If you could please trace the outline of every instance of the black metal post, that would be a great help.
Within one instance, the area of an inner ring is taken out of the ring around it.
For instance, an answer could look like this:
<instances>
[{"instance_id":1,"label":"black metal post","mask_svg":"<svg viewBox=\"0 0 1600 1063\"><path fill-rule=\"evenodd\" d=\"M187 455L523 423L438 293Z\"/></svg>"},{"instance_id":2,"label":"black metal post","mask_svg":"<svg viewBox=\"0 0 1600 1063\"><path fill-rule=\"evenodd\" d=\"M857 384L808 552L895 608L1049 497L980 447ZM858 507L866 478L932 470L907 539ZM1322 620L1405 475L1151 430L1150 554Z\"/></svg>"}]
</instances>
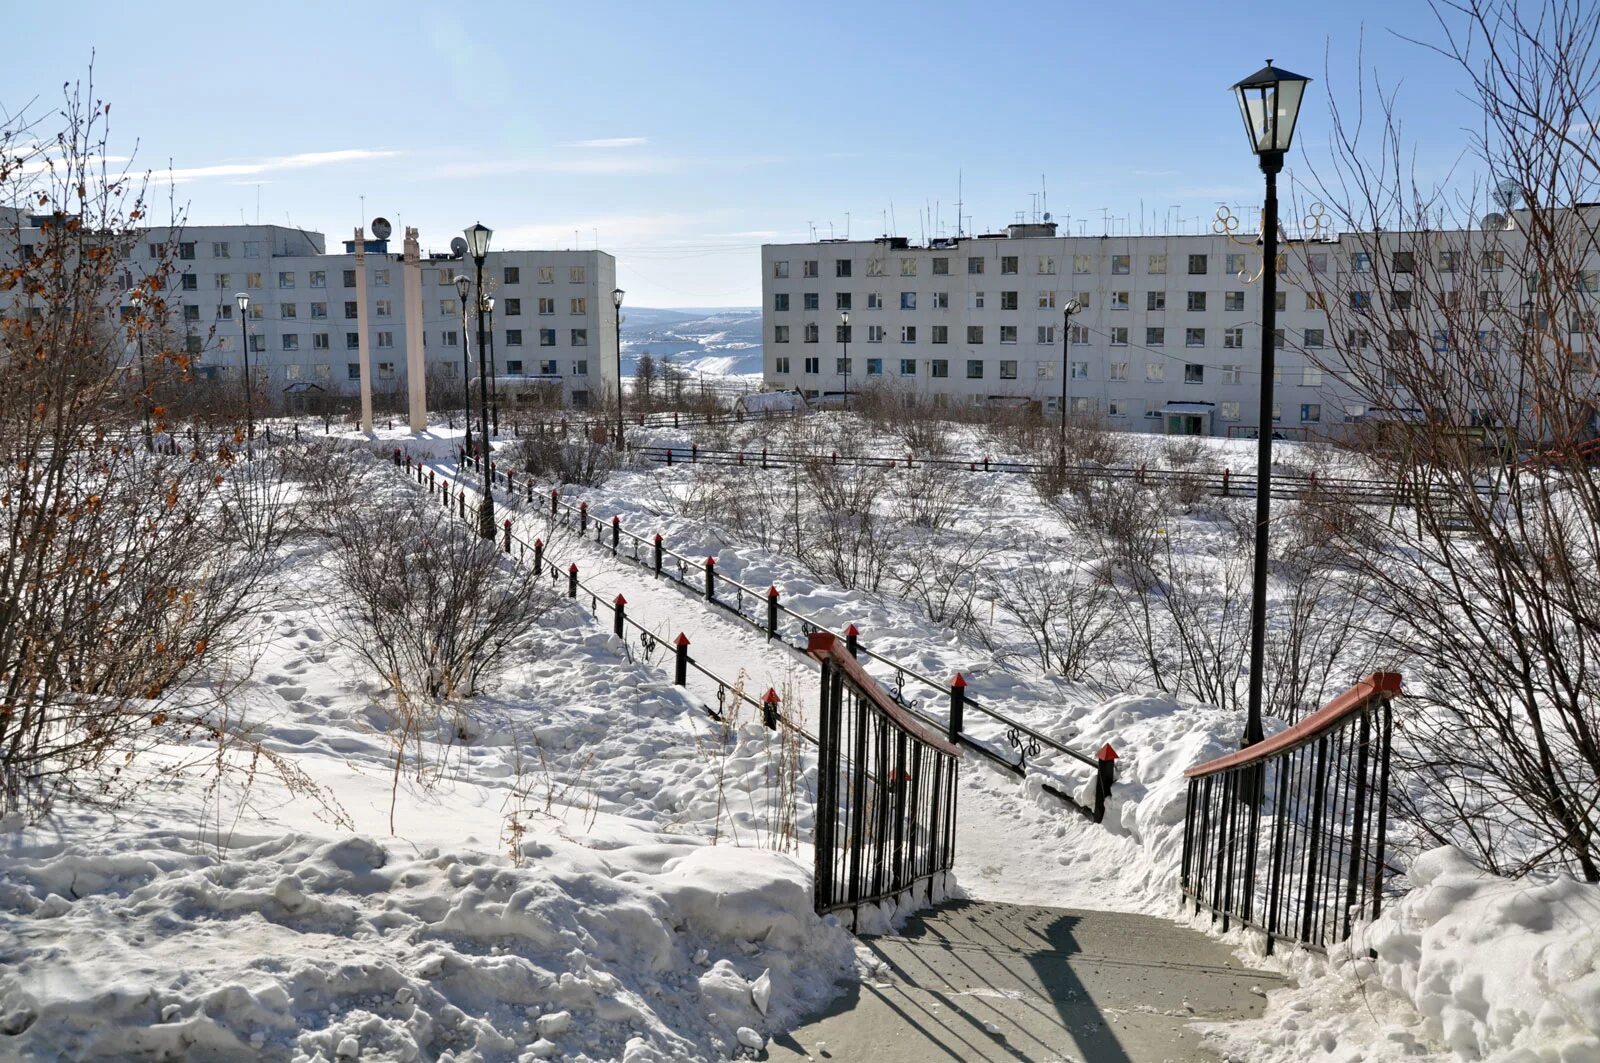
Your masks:
<instances>
[{"instance_id":1,"label":"black metal post","mask_svg":"<svg viewBox=\"0 0 1600 1063\"><path fill-rule=\"evenodd\" d=\"M468 342L470 331L468 326L467 305L464 295L461 300L463 371L463 391L465 434L465 448L468 453L472 453L472 438L470 392L470 346Z\"/></svg>"},{"instance_id":2,"label":"black metal post","mask_svg":"<svg viewBox=\"0 0 1600 1063\"><path fill-rule=\"evenodd\" d=\"M248 312L247 308L240 308L242 351L246 404L247 432L247 440L253 439L253 418L249 358L249 350L247 320Z\"/></svg>"},{"instance_id":3,"label":"black metal post","mask_svg":"<svg viewBox=\"0 0 1600 1063\"><path fill-rule=\"evenodd\" d=\"M611 548L613 555L617 554L619 545L620 535L620 517L614 514L611 524Z\"/></svg>"},{"instance_id":4,"label":"black metal post","mask_svg":"<svg viewBox=\"0 0 1600 1063\"><path fill-rule=\"evenodd\" d=\"M625 639L625 619L626 599L620 592L614 600L614 634L620 639Z\"/></svg>"},{"instance_id":5,"label":"black metal post","mask_svg":"<svg viewBox=\"0 0 1600 1063\"><path fill-rule=\"evenodd\" d=\"M482 439L484 488L479 513L479 532L484 539L493 539L495 534L491 473L489 469L490 437L488 420L487 367L487 357L485 347L485 323L483 297L483 276L484 256L474 256L478 298L477 330L480 368L480 434Z\"/></svg>"},{"instance_id":6,"label":"black metal post","mask_svg":"<svg viewBox=\"0 0 1600 1063\"><path fill-rule=\"evenodd\" d=\"M575 562L570 564L568 575L568 597L574 599L577 597L578 582L578 567Z\"/></svg>"},{"instance_id":7,"label":"black metal post","mask_svg":"<svg viewBox=\"0 0 1600 1063\"><path fill-rule=\"evenodd\" d=\"M779 593L774 585L769 587L767 594L767 640L773 639L777 635L778 615Z\"/></svg>"},{"instance_id":8,"label":"black metal post","mask_svg":"<svg viewBox=\"0 0 1600 1063\"><path fill-rule=\"evenodd\" d=\"M948 727L948 737L950 742L954 743L958 741L964 725L964 710L966 699L965 692L966 682L961 674L957 673L952 681L950 693L951 697Z\"/></svg>"},{"instance_id":9,"label":"black metal post","mask_svg":"<svg viewBox=\"0 0 1600 1063\"><path fill-rule=\"evenodd\" d=\"M662 573L663 555L663 538L660 533L656 533L654 537L654 575L659 578Z\"/></svg>"},{"instance_id":10,"label":"black metal post","mask_svg":"<svg viewBox=\"0 0 1600 1063\"><path fill-rule=\"evenodd\" d=\"M708 556L704 564L705 578L705 596L707 600L715 600L715 558Z\"/></svg>"},{"instance_id":11,"label":"black metal post","mask_svg":"<svg viewBox=\"0 0 1600 1063\"><path fill-rule=\"evenodd\" d=\"M675 641L674 685L686 686L689 641L684 633L680 632Z\"/></svg>"},{"instance_id":12,"label":"black metal post","mask_svg":"<svg viewBox=\"0 0 1600 1063\"><path fill-rule=\"evenodd\" d=\"M498 370L496 364L493 318L493 307L492 302L488 308L489 363L490 373L490 404L494 437L498 437L499 432L498 417Z\"/></svg>"},{"instance_id":13,"label":"black metal post","mask_svg":"<svg viewBox=\"0 0 1600 1063\"><path fill-rule=\"evenodd\" d=\"M536 574L542 575L543 569L543 554L544 546L542 538L536 538L534 545L534 570Z\"/></svg>"},{"instance_id":14,"label":"black metal post","mask_svg":"<svg viewBox=\"0 0 1600 1063\"><path fill-rule=\"evenodd\" d=\"M859 658L859 630L854 624L850 624L845 631L846 643L846 649L852 658Z\"/></svg>"},{"instance_id":15,"label":"black metal post","mask_svg":"<svg viewBox=\"0 0 1600 1063\"><path fill-rule=\"evenodd\" d=\"M844 327L844 334L843 349L844 353L843 362L844 367L843 380L844 384L843 405L844 410L848 411L849 393L849 380L851 365L848 352L849 336L849 327L847 322Z\"/></svg>"},{"instance_id":16,"label":"black metal post","mask_svg":"<svg viewBox=\"0 0 1600 1063\"><path fill-rule=\"evenodd\" d=\"M620 455L624 447L623 381L621 374L621 339L620 330L622 319L620 305L616 305L614 300L614 321L616 348L615 362L617 385L617 415L616 448Z\"/></svg>"},{"instance_id":17,"label":"black metal post","mask_svg":"<svg viewBox=\"0 0 1600 1063\"><path fill-rule=\"evenodd\" d=\"M1241 745L1246 747L1263 740L1262 708L1270 513L1275 353L1275 324L1277 280L1276 266L1278 239L1276 177L1284 162L1282 152L1263 152L1259 161L1267 183L1263 217L1262 328L1258 423L1258 465L1256 491L1255 539L1253 564L1249 694L1246 725Z\"/></svg>"}]
</instances>

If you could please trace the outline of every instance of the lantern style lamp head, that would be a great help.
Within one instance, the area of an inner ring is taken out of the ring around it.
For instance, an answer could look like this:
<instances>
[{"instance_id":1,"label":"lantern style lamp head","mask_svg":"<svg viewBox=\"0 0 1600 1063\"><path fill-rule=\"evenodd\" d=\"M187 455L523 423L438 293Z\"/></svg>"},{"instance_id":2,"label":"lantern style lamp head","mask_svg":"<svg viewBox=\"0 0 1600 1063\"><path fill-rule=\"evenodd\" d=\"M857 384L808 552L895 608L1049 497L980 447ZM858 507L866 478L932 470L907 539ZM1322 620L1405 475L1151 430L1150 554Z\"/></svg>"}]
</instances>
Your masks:
<instances>
[{"instance_id":1,"label":"lantern style lamp head","mask_svg":"<svg viewBox=\"0 0 1600 1063\"><path fill-rule=\"evenodd\" d=\"M476 260L481 261L488 252L492 230L480 222L464 230L464 236L467 243L469 255Z\"/></svg>"},{"instance_id":2,"label":"lantern style lamp head","mask_svg":"<svg viewBox=\"0 0 1600 1063\"><path fill-rule=\"evenodd\" d=\"M492 315L495 305L495 298L491 295L487 295L484 300L485 308Z\"/></svg>"},{"instance_id":3,"label":"lantern style lamp head","mask_svg":"<svg viewBox=\"0 0 1600 1063\"><path fill-rule=\"evenodd\" d=\"M471 281L465 274L458 274L454 279L454 285L464 308L470 291Z\"/></svg>"},{"instance_id":4,"label":"lantern style lamp head","mask_svg":"<svg viewBox=\"0 0 1600 1063\"><path fill-rule=\"evenodd\" d=\"M1275 173L1281 170L1284 155L1290 147L1298 115L1309 79L1274 66L1269 58L1265 67L1233 86L1253 152L1258 155L1263 171Z\"/></svg>"},{"instance_id":5,"label":"lantern style lamp head","mask_svg":"<svg viewBox=\"0 0 1600 1063\"><path fill-rule=\"evenodd\" d=\"M841 324L848 326L849 322L849 311L841 311L840 316Z\"/></svg>"},{"instance_id":6,"label":"lantern style lamp head","mask_svg":"<svg viewBox=\"0 0 1600 1063\"><path fill-rule=\"evenodd\" d=\"M619 308L622 306L625 294L624 290L620 288L615 288L611 294L614 307Z\"/></svg>"},{"instance_id":7,"label":"lantern style lamp head","mask_svg":"<svg viewBox=\"0 0 1600 1063\"><path fill-rule=\"evenodd\" d=\"M1078 313L1082 310L1082 303L1078 300L1074 298L1066 301L1063 305L1064 315L1069 317Z\"/></svg>"},{"instance_id":8,"label":"lantern style lamp head","mask_svg":"<svg viewBox=\"0 0 1600 1063\"><path fill-rule=\"evenodd\" d=\"M241 314L245 313L248 309L250 302L250 298L248 294L244 292L240 292L235 295L236 304Z\"/></svg>"}]
</instances>

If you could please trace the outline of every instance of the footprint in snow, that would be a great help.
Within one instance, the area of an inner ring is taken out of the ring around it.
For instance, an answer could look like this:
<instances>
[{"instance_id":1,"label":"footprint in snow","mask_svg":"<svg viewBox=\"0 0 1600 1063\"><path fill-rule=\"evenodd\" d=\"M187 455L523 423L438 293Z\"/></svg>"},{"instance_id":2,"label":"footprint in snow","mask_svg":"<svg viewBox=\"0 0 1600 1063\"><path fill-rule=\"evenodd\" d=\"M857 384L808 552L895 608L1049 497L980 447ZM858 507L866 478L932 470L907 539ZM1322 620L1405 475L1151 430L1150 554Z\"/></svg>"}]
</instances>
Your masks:
<instances>
[{"instance_id":1,"label":"footprint in snow","mask_svg":"<svg viewBox=\"0 0 1600 1063\"><path fill-rule=\"evenodd\" d=\"M307 691L305 687L301 686L280 686L277 690L278 695L286 701L292 703L297 703L304 697Z\"/></svg>"}]
</instances>

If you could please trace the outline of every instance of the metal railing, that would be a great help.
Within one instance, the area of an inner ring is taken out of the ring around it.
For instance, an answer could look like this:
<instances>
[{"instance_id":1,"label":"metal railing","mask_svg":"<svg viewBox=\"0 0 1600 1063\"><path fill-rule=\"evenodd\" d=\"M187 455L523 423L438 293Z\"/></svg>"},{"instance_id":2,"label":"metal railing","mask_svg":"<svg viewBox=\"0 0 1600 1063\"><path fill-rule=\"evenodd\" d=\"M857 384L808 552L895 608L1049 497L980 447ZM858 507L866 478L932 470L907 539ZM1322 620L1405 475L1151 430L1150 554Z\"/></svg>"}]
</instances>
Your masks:
<instances>
[{"instance_id":1,"label":"metal railing","mask_svg":"<svg viewBox=\"0 0 1600 1063\"><path fill-rule=\"evenodd\" d=\"M625 594L618 594L611 598L582 580L576 562L563 562L556 558L542 539L536 538L531 544L516 531L512 520L503 520L496 543L517 562L530 565L539 579L548 578L555 589L565 589L566 596L581 603L587 597L590 616L600 621L602 607L611 612L613 634L622 640L631 660L636 645L645 664L653 664L658 652L666 655L662 637L627 615ZM746 692L742 684L733 683L700 664L690 653L690 642L681 632L671 644L674 686L687 687L689 670L699 673L715 685L716 707L701 705L711 718L723 720L731 700L755 707L768 729L787 728L816 745L817 737L793 719L781 712L771 692L760 700ZM444 509L475 528L474 511L468 504L466 491L446 478L438 478L421 463L397 450L392 454L395 465L403 465L408 478L429 492L430 499L436 492Z\"/></svg>"},{"instance_id":2,"label":"metal railing","mask_svg":"<svg viewBox=\"0 0 1600 1063\"><path fill-rule=\"evenodd\" d=\"M953 866L959 747L921 723L887 695L831 633L818 631L809 635L806 653L821 666L819 761L814 856L814 904L818 914L849 909L853 922L862 905L909 894L912 907L933 901L931 883Z\"/></svg>"},{"instance_id":3,"label":"metal railing","mask_svg":"<svg viewBox=\"0 0 1600 1063\"><path fill-rule=\"evenodd\" d=\"M1101 822L1114 782L1117 753L1104 742L1094 754L1086 753L973 698L967 681L960 673L945 683L862 645L855 625L836 633L815 618L784 606L776 586L761 590L728 577L718 569L714 557L692 558L667 547L661 534L648 540L625 529L618 515L607 518L590 509L586 501L573 505L552 488L545 495L535 489L531 479L491 466L492 482L505 488L507 499L527 506L546 499L550 517L574 525L580 535L591 536L599 546L651 570L655 576L668 578L712 607L726 611L803 656L810 633L823 631L842 639L853 651L885 667L895 702L929 726L945 729L949 741L968 747L1014 775L1026 777L1029 760L1049 750L1096 770L1092 798L1086 803L1044 778L1040 787L1094 822ZM1009 749L966 732L965 715L969 710L1001 725ZM927 713L919 700L906 695L907 684L914 684L949 706L944 721ZM480 459L458 451L458 462L481 477Z\"/></svg>"},{"instance_id":4,"label":"metal railing","mask_svg":"<svg viewBox=\"0 0 1600 1063\"><path fill-rule=\"evenodd\" d=\"M1377 918L1389 869L1385 861L1393 698L1400 693L1401 675L1375 672L1287 730L1227 756L1187 769L1188 793L1181 877L1181 892L1197 913L1208 908L1226 931L1234 922L1264 932L1269 954L1280 939L1320 952L1349 936L1355 920Z\"/></svg>"}]
</instances>

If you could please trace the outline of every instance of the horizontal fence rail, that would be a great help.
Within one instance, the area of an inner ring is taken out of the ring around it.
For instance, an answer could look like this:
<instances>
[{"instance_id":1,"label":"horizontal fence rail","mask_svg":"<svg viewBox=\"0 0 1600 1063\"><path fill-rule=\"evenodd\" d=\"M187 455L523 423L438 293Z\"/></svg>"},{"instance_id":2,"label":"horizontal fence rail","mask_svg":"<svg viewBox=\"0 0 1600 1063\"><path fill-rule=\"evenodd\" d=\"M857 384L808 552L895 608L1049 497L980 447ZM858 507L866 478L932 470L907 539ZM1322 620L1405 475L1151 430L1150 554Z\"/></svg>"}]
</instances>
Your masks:
<instances>
[{"instance_id":1,"label":"horizontal fence rail","mask_svg":"<svg viewBox=\"0 0 1600 1063\"><path fill-rule=\"evenodd\" d=\"M1048 750L1096 770L1092 799L1087 804L1044 778L1041 787L1095 823L1101 822L1114 783L1117 754L1108 743L1092 754L1070 747L1057 739L973 698L965 678L959 674L946 683L864 646L853 624L842 633L784 605L776 586L761 590L728 577L718 569L714 558L691 557L667 547L659 534L648 540L625 529L619 516L603 517L582 500L576 506L562 498L555 488L541 494L530 479L491 465L492 483L505 489L507 499L522 505L545 504L549 517L569 525L615 555L651 569L655 576L670 579L711 606L727 612L803 656L810 633L821 631L838 636L854 653L885 666L892 678L891 698L928 726L946 728L948 740L971 749L1010 773L1026 777L1029 760ZM982 715L1002 726L1009 750L965 731L966 712ZM908 683L924 689L934 699L949 706L946 721L927 714L920 700L906 695ZM458 463L481 477L481 460L458 450Z\"/></svg>"},{"instance_id":2,"label":"horizontal fence rail","mask_svg":"<svg viewBox=\"0 0 1600 1063\"><path fill-rule=\"evenodd\" d=\"M818 738L801 724L779 711L777 697L770 691L761 700L746 692L742 684L734 683L708 669L690 655L690 642L681 632L668 648L663 645L662 637L627 615L625 594L618 594L608 600L604 594L581 580L577 563L569 561L565 565L552 554L544 540L536 538L531 544L516 532L512 520L504 520L496 540L503 552L531 566L537 577L549 580L551 587L586 606L592 617L599 621L602 609L611 611L612 631L622 641L631 660L636 649L644 663L653 664L659 653L663 661L669 652L673 657L674 686L686 687L688 671L693 670L715 684L716 707L702 706L710 717L723 721L732 703L743 703L755 708L769 730L785 727L815 745ZM395 464L404 466L407 476L433 495L437 489L442 507L476 529L474 508L469 504L465 490L425 468L425 464L395 450L393 456Z\"/></svg>"},{"instance_id":3,"label":"horizontal fence rail","mask_svg":"<svg viewBox=\"0 0 1600 1063\"><path fill-rule=\"evenodd\" d=\"M814 855L814 902L818 914L849 909L854 917L862 905L896 898L916 907L934 900L932 882L953 866L958 769L961 749L921 723L890 698L831 633L818 631L808 637L807 654L821 666L818 786Z\"/></svg>"},{"instance_id":4,"label":"horizontal fence rail","mask_svg":"<svg viewBox=\"0 0 1600 1063\"><path fill-rule=\"evenodd\" d=\"M1184 900L1220 919L1223 931L1236 923L1264 932L1269 953L1280 939L1320 952L1350 936L1354 921L1378 917L1388 867L1385 860L1393 699L1401 690L1399 673L1374 673L1285 731L1219 759L1189 768L1181 883Z\"/></svg>"}]
</instances>

